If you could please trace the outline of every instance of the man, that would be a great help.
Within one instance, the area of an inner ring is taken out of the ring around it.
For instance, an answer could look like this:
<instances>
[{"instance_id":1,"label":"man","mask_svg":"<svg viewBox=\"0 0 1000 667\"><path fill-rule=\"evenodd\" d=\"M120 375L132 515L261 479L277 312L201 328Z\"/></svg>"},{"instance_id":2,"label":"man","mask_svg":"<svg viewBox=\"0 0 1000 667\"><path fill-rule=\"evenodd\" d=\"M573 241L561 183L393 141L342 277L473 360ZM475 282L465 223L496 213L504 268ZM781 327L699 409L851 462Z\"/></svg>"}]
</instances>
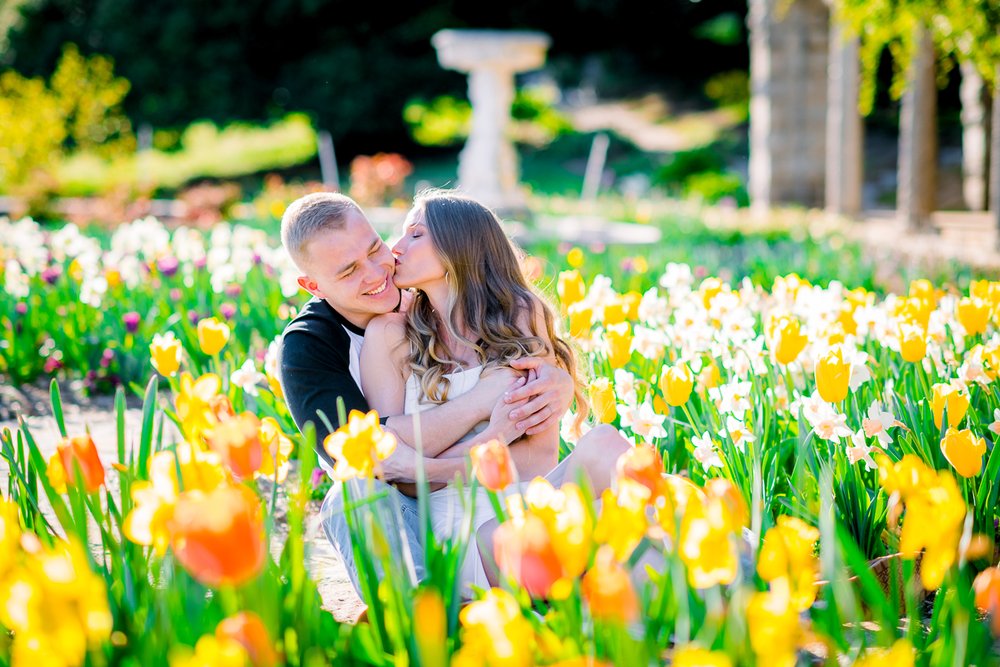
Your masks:
<instances>
[{"instance_id":1,"label":"man","mask_svg":"<svg viewBox=\"0 0 1000 667\"><path fill-rule=\"evenodd\" d=\"M318 452L325 469L333 464L321 443L329 432L318 413L322 412L332 424L337 424L337 399L341 398L347 411L369 409L360 388L359 355L366 325L375 317L401 307L402 295L392 282L395 264L392 254L354 201L338 193L314 193L298 199L286 210L281 224L282 243L300 271L299 285L314 296L283 332L280 357L281 383L290 412L301 430L310 421L315 427ZM446 483L465 470L465 458L420 458L413 446L417 441L451 445L467 434L478 422L489 420L491 425L479 438L498 437L509 443L524 432L543 431L559 421L572 402L573 384L568 372L536 359L527 357L512 364L516 369L528 372L528 382L513 381L513 376L497 373L480 381L473 390L449 402L420 413L418 422L410 415L388 416L382 423L397 436L397 451L382 464L382 480L376 480L374 488L393 509L382 516L402 516L403 526L388 532L403 535L407 543L403 556L413 555L407 566L418 580L424 576L416 500L400 492L396 485L414 482L421 463L428 482ZM347 572L360 596L359 579L343 509L343 487L338 482L324 501L322 513L324 530L343 558ZM607 486L610 455L616 457L616 445L605 446L606 431L598 428L576 455L573 464L585 468L597 486Z\"/></svg>"}]
</instances>

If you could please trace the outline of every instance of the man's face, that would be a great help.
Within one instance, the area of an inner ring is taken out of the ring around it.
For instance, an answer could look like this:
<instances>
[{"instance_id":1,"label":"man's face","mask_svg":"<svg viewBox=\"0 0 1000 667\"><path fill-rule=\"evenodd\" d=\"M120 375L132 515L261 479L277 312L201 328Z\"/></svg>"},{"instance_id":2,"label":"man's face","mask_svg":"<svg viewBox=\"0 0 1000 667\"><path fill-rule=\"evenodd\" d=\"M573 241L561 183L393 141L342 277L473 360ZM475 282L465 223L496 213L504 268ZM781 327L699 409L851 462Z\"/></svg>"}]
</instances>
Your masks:
<instances>
[{"instance_id":1,"label":"man's face","mask_svg":"<svg viewBox=\"0 0 1000 667\"><path fill-rule=\"evenodd\" d=\"M307 274L299 278L299 285L315 296L324 299L351 323L363 328L374 316L392 311L399 302L399 290L393 285L394 259L388 248L361 212L353 211L347 215L344 228L321 232L305 246L301 269Z\"/></svg>"}]
</instances>

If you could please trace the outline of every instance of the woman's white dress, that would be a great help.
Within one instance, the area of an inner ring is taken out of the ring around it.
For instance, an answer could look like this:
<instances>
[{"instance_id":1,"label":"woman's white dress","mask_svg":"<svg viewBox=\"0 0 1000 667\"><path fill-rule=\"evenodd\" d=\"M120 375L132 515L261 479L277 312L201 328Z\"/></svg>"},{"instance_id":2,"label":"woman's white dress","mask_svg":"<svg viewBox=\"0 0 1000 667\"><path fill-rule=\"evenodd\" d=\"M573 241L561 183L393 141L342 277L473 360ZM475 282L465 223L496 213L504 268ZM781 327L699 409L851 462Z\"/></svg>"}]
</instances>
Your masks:
<instances>
[{"instance_id":1,"label":"woman's white dress","mask_svg":"<svg viewBox=\"0 0 1000 667\"><path fill-rule=\"evenodd\" d=\"M468 520L467 504L473 499L466 485L461 493L452 482L445 487L429 494L429 509L433 531L436 537L443 538L457 534ZM459 572L459 580L462 584L463 594L467 597L472 595L472 586L488 589L489 585L476 541L476 529L496 516L486 490L480 487L476 493L472 529L467 553ZM483 366L475 367L444 375L450 382L448 394L449 400L454 399L472 389L478 383ZM415 375L410 374L405 387L404 413L411 414L436 406L424 397ZM476 425L461 441L465 441L484 430L489 423L484 421Z\"/></svg>"}]
</instances>

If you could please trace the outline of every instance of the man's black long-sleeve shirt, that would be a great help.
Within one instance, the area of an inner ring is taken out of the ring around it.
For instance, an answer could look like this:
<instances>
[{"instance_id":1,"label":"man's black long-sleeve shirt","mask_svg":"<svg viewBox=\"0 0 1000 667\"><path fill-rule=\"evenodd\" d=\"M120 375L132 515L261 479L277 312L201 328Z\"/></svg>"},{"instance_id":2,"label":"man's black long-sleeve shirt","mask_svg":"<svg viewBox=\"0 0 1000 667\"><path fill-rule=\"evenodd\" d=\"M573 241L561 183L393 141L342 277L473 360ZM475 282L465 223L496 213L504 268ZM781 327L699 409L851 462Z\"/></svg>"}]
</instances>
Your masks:
<instances>
[{"instance_id":1,"label":"man's black long-sleeve shirt","mask_svg":"<svg viewBox=\"0 0 1000 667\"><path fill-rule=\"evenodd\" d=\"M285 329L281 340L279 361L281 386L291 415L301 432L307 422L312 422L316 430L316 443L319 456L331 466L333 462L321 444L330 431L316 413L321 410L333 426L338 427L337 399L342 397L347 414L354 410L368 412L368 404L359 386L360 372L358 362L364 330L348 322L324 300L313 297Z\"/></svg>"}]
</instances>

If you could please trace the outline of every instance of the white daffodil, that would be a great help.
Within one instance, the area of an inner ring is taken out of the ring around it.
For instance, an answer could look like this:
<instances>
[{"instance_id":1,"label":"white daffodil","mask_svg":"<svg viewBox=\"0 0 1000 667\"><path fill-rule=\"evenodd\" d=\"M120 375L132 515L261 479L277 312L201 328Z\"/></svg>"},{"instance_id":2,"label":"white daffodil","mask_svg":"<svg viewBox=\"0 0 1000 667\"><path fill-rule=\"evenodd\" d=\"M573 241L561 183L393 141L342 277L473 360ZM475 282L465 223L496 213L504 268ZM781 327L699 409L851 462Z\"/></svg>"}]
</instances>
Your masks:
<instances>
[{"instance_id":1,"label":"white daffodil","mask_svg":"<svg viewBox=\"0 0 1000 667\"><path fill-rule=\"evenodd\" d=\"M893 441L892 437L888 433L888 429L896 424L896 418L892 413L881 409L877 401L873 401L869 407L867 413L867 417L862 420L862 424L864 433L867 437L876 437L883 448Z\"/></svg>"},{"instance_id":2,"label":"white daffodil","mask_svg":"<svg viewBox=\"0 0 1000 667\"><path fill-rule=\"evenodd\" d=\"M756 437L748 430L743 421L734 417L729 415L726 422L726 431L720 433L720 435L728 435L732 440L734 445L743 452L745 448L746 443L755 441Z\"/></svg>"},{"instance_id":3,"label":"white daffodil","mask_svg":"<svg viewBox=\"0 0 1000 667\"><path fill-rule=\"evenodd\" d=\"M717 409L722 414L742 415L752 407L749 398L753 384L749 381L740 381L736 380L709 390L709 396L715 401Z\"/></svg>"},{"instance_id":4,"label":"white daffodil","mask_svg":"<svg viewBox=\"0 0 1000 667\"><path fill-rule=\"evenodd\" d=\"M231 383L241 388L247 394L251 396L258 396L257 385L260 383L266 381L266 376L257 370L252 359L247 359L241 367L232 373L230 379Z\"/></svg>"},{"instance_id":5,"label":"white daffodil","mask_svg":"<svg viewBox=\"0 0 1000 667\"><path fill-rule=\"evenodd\" d=\"M846 424L846 415L837 412L832 408L820 418L813 426L813 431L817 437L833 442L838 442L840 439L851 436L851 431Z\"/></svg>"},{"instance_id":6,"label":"white daffodil","mask_svg":"<svg viewBox=\"0 0 1000 667\"><path fill-rule=\"evenodd\" d=\"M622 405L618 405L618 412L621 418L621 427L630 428L637 437L646 440L666 437L666 432L663 426L665 415L657 415L648 401L637 407Z\"/></svg>"},{"instance_id":7,"label":"white daffodil","mask_svg":"<svg viewBox=\"0 0 1000 667\"><path fill-rule=\"evenodd\" d=\"M848 459L851 464L855 464L859 461L863 461L868 470L873 470L878 467L872 458L871 453L872 448L868 446L865 437L863 429L851 434L851 444L846 451Z\"/></svg>"},{"instance_id":8,"label":"white daffodil","mask_svg":"<svg viewBox=\"0 0 1000 667\"><path fill-rule=\"evenodd\" d=\"M691 439L694 446L693 457L700 463L706 471L714 467L722 468L723 466L717 447L715 443L707 431L700 436L696 436Z\"/></svg>"},{"instance_id":9,"label":"white daffodil","mask_svg":"<svg viewBox=\"0 0 1000 667\"><path fill-rule=\"evenodd\" d=\"M989 425L988 429L996 435L1000 436L1000 408L994 410L993 416L995 420Z\"/></svg>"},{"instance_id":10,"label":"white daffodil","mask_svg":"<svg viewBox=\"0 0 1000 667\"><path fill-rule=\"evenodd\" d=\"M621 402L628 406L636 406L638 402L636 379L634 374L621 368L615 370L614 375L614 386L615 394Z\"/></svg>"}]
</instances>

